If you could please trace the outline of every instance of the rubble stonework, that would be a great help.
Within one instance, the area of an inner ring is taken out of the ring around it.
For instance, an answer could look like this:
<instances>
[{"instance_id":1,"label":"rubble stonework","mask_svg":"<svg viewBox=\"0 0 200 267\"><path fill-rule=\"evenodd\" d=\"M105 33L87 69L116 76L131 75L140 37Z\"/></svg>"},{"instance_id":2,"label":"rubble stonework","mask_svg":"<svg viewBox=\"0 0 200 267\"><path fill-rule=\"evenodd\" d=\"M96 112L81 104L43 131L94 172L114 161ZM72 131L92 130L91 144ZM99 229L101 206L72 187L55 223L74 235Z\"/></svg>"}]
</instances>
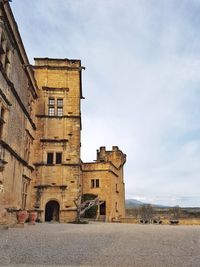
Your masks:
<instances>
[{"instance_id":1,"label":"rubble stonework","mask_svg":"<svg viewBox=\"0 0 200 267\"><path fill-rule=\"evenodd\" d=\"M0 0L0 208L0 224L13 223L15 219L14 213L19 209L32 210L37 210L40 222L53 220L63 222L74 220L76 216L76 207L73 200L81 194L91 193L99 196L100 200L104 202L104 206L98 207L97 218L109 221L123 217L125 212L124 200L125 196L124 190L123 167L127 157L117 147L113 147L112 151L106 151L105 147L101 147L97 154L97 160L93 163L83 163L80 159L81 129L81 116L82 82L81 76L83 68L80 60L41 58L35 58L34 67L29 63L9 2Z\"/></svg>"}]
</instances>

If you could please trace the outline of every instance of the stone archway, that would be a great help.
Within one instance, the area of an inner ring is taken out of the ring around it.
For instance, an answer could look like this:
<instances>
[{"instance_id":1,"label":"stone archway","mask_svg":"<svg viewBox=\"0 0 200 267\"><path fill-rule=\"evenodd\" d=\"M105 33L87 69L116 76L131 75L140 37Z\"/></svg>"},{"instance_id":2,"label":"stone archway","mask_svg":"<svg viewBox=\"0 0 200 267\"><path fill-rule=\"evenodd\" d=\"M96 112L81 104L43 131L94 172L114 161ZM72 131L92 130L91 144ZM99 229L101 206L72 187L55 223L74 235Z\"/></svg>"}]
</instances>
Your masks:
<instances>
[{"instance_id":1,"label":"stone archway","mask_svg":"<svg viewBox=\"0 0 200 267\"><path fill-rule=\"evenodd\" d=\"M45 209L45 220L46 222L55 221L59 222L59 216L60 206L58 202L54 200L50 200L52 201L47 202Z\"/></svg>"}]
</instances>

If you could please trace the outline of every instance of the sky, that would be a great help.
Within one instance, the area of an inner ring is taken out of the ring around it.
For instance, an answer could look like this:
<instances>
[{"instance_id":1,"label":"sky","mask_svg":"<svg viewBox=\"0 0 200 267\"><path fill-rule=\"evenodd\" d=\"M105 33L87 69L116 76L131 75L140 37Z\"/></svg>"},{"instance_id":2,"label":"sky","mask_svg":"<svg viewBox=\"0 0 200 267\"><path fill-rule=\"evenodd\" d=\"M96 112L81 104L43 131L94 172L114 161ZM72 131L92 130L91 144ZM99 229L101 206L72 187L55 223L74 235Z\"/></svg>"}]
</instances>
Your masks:
<instances>
[{"instance_id":1,"label":"sky","mask_svg":"<svg viewBox=\"0 0 200 267\"><path fill-rule=\"evenodd\" d=\"M83 94L85 98L82 102L82 160L86 162L96 160L96 149L104 145L109 151L115 144L128 156L124 169L126 193L126 198L133 198L148 203L154 203L173 206L200 206L200 36L199 32L200 18L200 0L58 0L12 0L11 6L21 34L30 62L33 63L33 57L45 57L79 59L86 68L83 72Z\"/></svg>"}]
</instances>

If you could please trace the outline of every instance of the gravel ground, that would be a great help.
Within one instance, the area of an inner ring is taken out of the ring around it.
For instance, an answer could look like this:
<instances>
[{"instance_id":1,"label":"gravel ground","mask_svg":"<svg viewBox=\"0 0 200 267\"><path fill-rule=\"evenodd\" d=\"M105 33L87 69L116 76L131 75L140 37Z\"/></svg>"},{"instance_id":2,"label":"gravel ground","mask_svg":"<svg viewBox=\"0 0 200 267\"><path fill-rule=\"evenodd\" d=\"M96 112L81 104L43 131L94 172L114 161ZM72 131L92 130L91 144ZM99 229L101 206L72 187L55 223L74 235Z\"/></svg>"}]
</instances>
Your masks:
<instances>
[{"instance_id":1,"label":"gravel ground","mask_svg":"<svg viewBox=\"0 0 200 267\"><path fill-rule=\"evenodd\" d=\"M0 266L18 266L16 267L35 266L39 267L44 266L115 266L158 267L177 267L200 267L200 226L189 226L145 225L123 224L97 223L91 223L86 225L64 224L50 224L45 223L18 229L0 230Z\"/></svg>"}]
</instances>

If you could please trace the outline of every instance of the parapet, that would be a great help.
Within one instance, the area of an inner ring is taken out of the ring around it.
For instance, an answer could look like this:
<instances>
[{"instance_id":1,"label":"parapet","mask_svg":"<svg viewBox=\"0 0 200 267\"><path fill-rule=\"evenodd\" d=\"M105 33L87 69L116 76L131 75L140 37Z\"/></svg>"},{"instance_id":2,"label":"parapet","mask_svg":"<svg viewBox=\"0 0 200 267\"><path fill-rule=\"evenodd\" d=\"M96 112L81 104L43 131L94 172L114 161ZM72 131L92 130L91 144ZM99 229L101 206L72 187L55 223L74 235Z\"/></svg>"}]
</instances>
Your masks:
<instances>
[{"instance_id":1,"label":"parapet","mask_svg":"<svg viewBox=\"0 0 200 267\"><path fill-rule=\"evenodd\" d=\"M43 58L34 58L35 63L34 67L42 67L46 66L53 67L63 67L76 68L80 68L81 66L81 60L77 59L71 59L63 58L65 59L55 58L50 58L47 57Z\"/></svg>"},{"instance_id":2,"label":"parapet","mask_svg":"<svg viewBox=\"0 0 200 267\"><path fill-rule=\"evenodd\" d=\"M117 147L119 146L112 146L112 150L106 150L106 148L104 145L97 150L97 158L96 162L111 162L115 165L119 167L119 166L124 165L124 164L126 161L126 155Z\"/></svg>"}]
</instances>

